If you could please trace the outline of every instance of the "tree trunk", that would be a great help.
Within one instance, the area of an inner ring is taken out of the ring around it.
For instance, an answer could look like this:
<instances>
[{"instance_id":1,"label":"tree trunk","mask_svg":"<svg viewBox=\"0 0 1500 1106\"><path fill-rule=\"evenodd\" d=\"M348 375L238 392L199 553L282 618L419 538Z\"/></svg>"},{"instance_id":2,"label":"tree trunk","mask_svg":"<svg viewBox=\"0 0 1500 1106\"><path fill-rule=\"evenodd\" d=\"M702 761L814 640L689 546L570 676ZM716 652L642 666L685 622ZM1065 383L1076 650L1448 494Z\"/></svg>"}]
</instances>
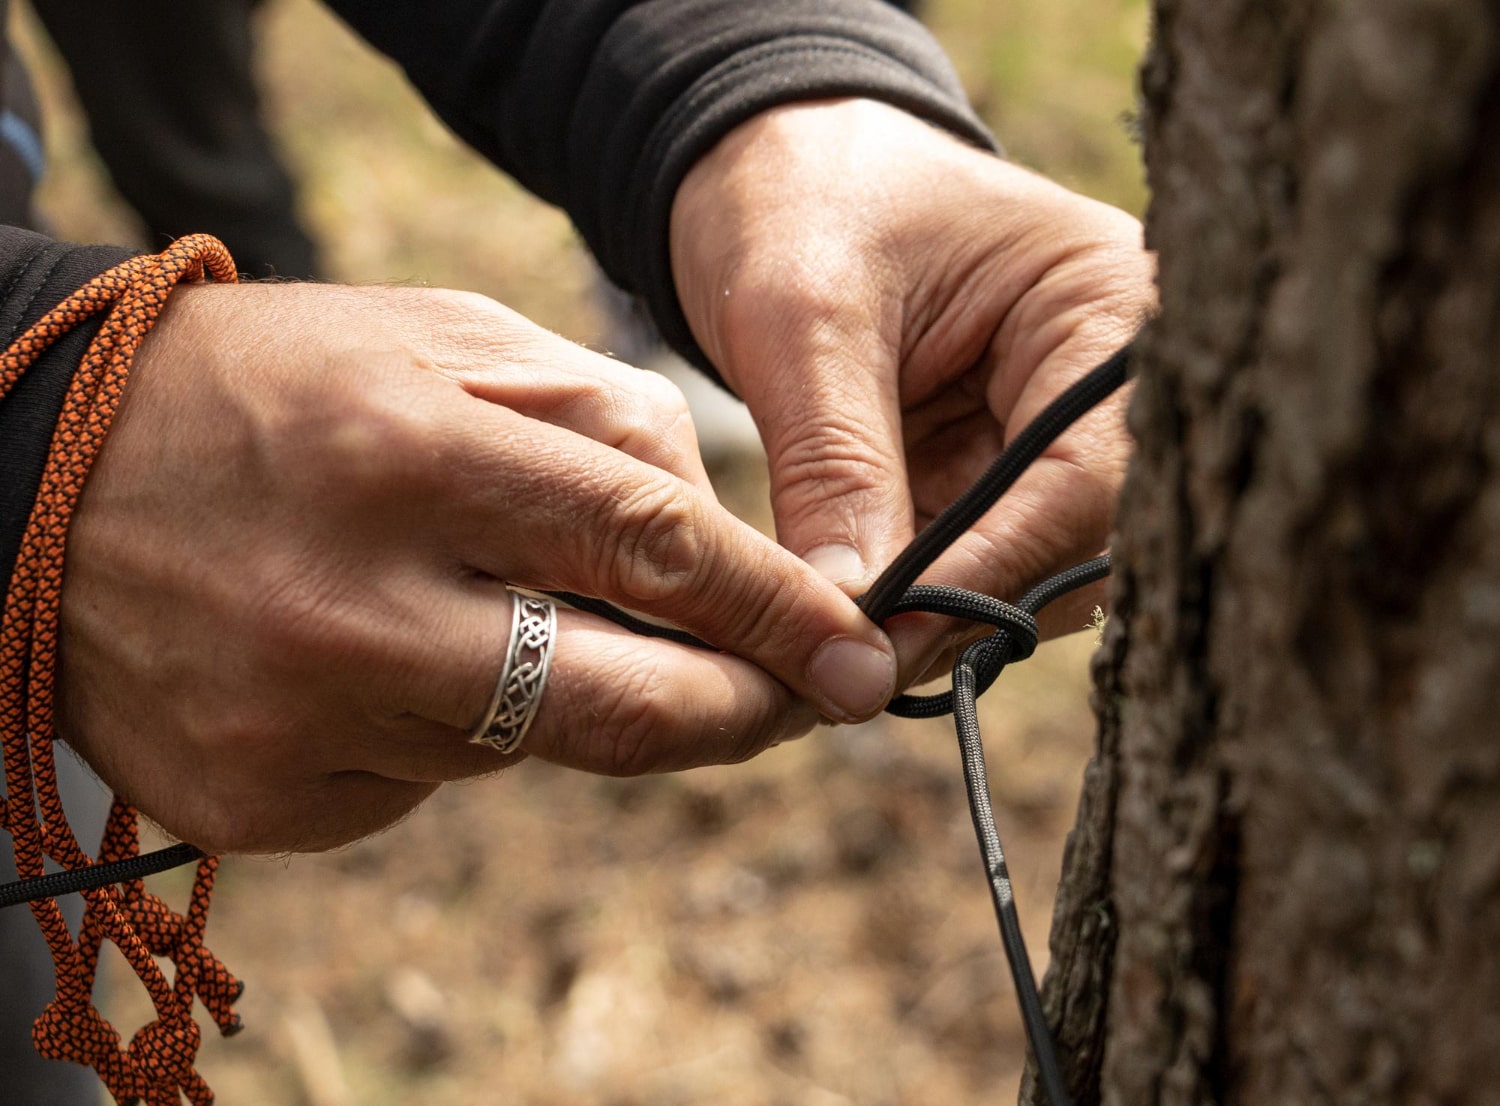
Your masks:
<instances>
[{"instance_id":1,"label":"tree trunk","mask_svg":"<svg viewBox=\"0 0 1500 1106\"><path fill-rule=\"evenodd\" d=\"M1141 445L1120 510L1116 615L1097 669L1101 734L1060 891L1047 998L1080 1103L1500 1103L1500 367L1500 6L1493 0L1156 0L1155 42L1143 71L1144 131L1153 198L1147 237L1161 255L1162 314L1146 338L1132 420Z\"/></svg>"}]
</instances>

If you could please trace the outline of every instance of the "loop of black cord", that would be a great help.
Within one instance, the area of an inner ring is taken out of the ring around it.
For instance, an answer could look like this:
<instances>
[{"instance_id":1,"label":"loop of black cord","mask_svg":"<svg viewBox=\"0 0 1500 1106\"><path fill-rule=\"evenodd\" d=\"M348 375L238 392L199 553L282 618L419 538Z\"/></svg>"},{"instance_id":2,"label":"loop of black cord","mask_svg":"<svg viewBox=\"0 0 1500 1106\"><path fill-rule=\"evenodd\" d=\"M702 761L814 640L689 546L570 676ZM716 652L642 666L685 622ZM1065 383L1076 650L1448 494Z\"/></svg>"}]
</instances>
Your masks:
<instances>
[{"instance_id":1,"label":"loop of black cord","mask_svg":"<svg viewBox=\"0 0 1500 1106\"><path fill-rule=\"evenodd\" d=\"M975 621L996 627L996 632L964 648L955 664L951 689L935 696L898 695L886 709L896 715L918 718L954 714L970 810L1022 1016L1037 1064L1039 1081L1050 1106L1071 1106L1022 935L1005 857L993 817L976 702L1009 663L1031 656L1039 638L1036 614L1050 602L1109 574L1109 557L1101 556L1042 581L1013 605L986 595L951 586L915 585L916 579L991 507L1066 429L1126 382L1133 346L1127 345L1052 401L1002 452L976 483L931 522L858 600L866 615L879 624L898 614L920 611ZM138 878L201 859L203 853L191 845L181 844L126 860L0 885L0 908ZM706 649L712 646L679 629L654 624L595 598L560 592L550 594L574 607L608 619L637 633Z\"/></svg>"},{"instance_id":2,"label":"loop of black cord","mask_svg":"<svg viewBox=\"0 0 1500 1106\"><path fill-rule=\"evenodd\" d=\"M980 695L991 685L1005 665L1029 657L1038 643L1039 629L1033 613L1016 606L983 594L951 586L913 585L892 609L891 615L912 612L934 613L985 623L995 627L997 632L987 638L986 667L979 688ZM953 694L952 690L924 696L901 694L886 707L887 712L902 717L918 719L942 716L953 713Z\"/></svg>"},{"instance_id":3,"label":"loop of black cord","mask_svg":"<svg viewBox=\"0 0 1500 1106\"><path fill-rule=\"evenodd\" d=\"M1132 347L1127 345L1057 397L1015 437L973 486L946 508L912 541L858 601L871 620L882 624L919 576L1011 488L1017 479L1066 429L1122 385L1127 375Z\"/></svg>"},{"instance_id":4,"label":"loop of black cord","mask_svg":"<svg viewBox=\"0 0 1500 1106\"><path fill-rule=\"evenodd\" d=\"M1035 460L1075 422L1126 382L1133 350L1129 344L1059 395L1017 435L973 486L951 504L916 537L858 601L867 616L880 624L896 614L923 611L995 625L997 632L964 648L954 667L952 690L934 696L897 696L886 711L909 717L930 717L953 712L969 806L1024 1026L1037 1064L1038 1080L1049 1106L1071 1106L1051 1030L1046 1021L1017 914L1008 869L993 815L977 713L977 698L1009 663L1030 656L1038 641L1037 613L1056 599L1109 575L1109 556L1101 556L1057 574L1034 586L1015 605L958 587L915 585L915 579L997 502ZM558 597L642 633L698 645L696 638L640 620L601 601L559 593Z\"/></svg>"}]
</instances>

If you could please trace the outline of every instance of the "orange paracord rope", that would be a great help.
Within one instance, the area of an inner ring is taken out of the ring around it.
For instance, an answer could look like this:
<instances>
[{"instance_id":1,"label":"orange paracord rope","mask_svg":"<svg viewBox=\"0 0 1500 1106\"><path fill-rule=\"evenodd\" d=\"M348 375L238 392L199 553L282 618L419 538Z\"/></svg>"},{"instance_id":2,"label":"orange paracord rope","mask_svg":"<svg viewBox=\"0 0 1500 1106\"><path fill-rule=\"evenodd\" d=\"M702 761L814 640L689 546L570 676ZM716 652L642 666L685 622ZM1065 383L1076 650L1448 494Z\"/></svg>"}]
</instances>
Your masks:
<instances>
[{"instance_id":1,"label":"orange paracord rope","mask_svg":"<svg viewBox=\"0 0 1500 1106\"><path fill-rule=\"evenodd\" d=\"M52 343L88 318L109 311L72 380L6 597L0 632L0 738L3 742L5 794L0 826L11 834L18 873L23 880L43 875L44 856L68 870L91 865L66 821L57 787L53 698L66 539L72 514L120 401L135 352L160 315L170 293L181 281L235 281L234 262L217 238L193 234L158 255L134 258L92 279L48 312L0 356L0 399ZM84 893L87 909L76 941L54 899L29 904L50 946L57 977L57 996L33 1025L33 1042L43 1056L94 1066L116 1103L180 1106L182 1094L195 1106L212 1103L212 1093L194 1066L201 1037L191 1009L196 995L225 1035L240 1027L232 1006L243 987L202 944L216 859L200 861L186 914L177 914L136 880ZM92 1002L99 953L105 939L116 944L150 993L158 1017L135 1034L127 1048ZM118 797L112 807L98 856L101 862L123 859L139 852L137 812ZM168 958L176 968L171 984L153 957Z\"/></svg>"}]
</instances>

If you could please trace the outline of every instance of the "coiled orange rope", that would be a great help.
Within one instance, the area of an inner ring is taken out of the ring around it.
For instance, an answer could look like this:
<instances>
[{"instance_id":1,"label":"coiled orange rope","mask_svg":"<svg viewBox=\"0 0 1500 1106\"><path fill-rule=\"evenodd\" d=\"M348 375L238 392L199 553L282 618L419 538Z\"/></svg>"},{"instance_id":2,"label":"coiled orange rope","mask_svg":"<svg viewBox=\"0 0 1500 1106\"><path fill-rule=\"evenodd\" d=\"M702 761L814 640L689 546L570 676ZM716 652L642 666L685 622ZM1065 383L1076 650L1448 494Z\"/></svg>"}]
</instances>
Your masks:
<instances>
[{"instance_id":1,"label":"coiled orange rope","mask_svg":"<svg viewBox=\"0 0 1500 1106\"><path fill-rule=\"evenodd\" d=\"M205 280L235 282L234 262L220 241L204 234L181 239L159 255L136 257L96 277L48 312L0 356L0 399L50 345L88 318L109 312L72 379L9 587L0 624L0 740L3 744L5 791L0 826L11 834L18 874L23 880L43 876L45 857L70 870L92 865L67 823L58 791L54 757L54 690L65 551L69 524L89 473L118 407L134 356L178 282ZM206 857L198 865L188 910L179 915L136 880L84 892L86 914L75 941L54 898L29 904L50 946L57 977L57 996L33 1025L33 1042L42 1055L93 1066L117 1103L180 1106L183 1094L196 1106L208 1106L214 1096L194 1066L201 1035L191 1013L195 995L226 1036L241 1025L232 1007L243 987L202 944L217 861ZM99 955L104 940L116 943L150 994L158 1018L135 1033L128 1048L92 1002ZM138 815L132 806L115 799L97 858L106 863L139 854ZM154 957L169 959L176 968L170 984Z\"/></svg>"}]
</instances>

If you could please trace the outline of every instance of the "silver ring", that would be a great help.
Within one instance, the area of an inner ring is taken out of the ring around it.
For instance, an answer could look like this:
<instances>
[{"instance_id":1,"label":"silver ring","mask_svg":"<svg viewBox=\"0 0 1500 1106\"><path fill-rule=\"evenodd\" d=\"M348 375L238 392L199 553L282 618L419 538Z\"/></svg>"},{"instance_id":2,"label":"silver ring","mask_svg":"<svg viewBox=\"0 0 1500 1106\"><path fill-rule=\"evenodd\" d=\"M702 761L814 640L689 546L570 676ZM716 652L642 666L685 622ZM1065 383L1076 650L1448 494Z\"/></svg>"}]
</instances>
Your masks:
<instances>
[{"instance_id":1,"label":"silver ring","mask_svg":"<svg viewBox=\"0 0 1500 1106\"><path fill-rule=\"evenodd\" d=\"M507 587L513 601L510 633L505 662L483 719L470 734L469 740L508 755L519 747L534 719L549 675L556 634L556 607L550 600L520 593Z\"/></svg>"}]
</instances>

